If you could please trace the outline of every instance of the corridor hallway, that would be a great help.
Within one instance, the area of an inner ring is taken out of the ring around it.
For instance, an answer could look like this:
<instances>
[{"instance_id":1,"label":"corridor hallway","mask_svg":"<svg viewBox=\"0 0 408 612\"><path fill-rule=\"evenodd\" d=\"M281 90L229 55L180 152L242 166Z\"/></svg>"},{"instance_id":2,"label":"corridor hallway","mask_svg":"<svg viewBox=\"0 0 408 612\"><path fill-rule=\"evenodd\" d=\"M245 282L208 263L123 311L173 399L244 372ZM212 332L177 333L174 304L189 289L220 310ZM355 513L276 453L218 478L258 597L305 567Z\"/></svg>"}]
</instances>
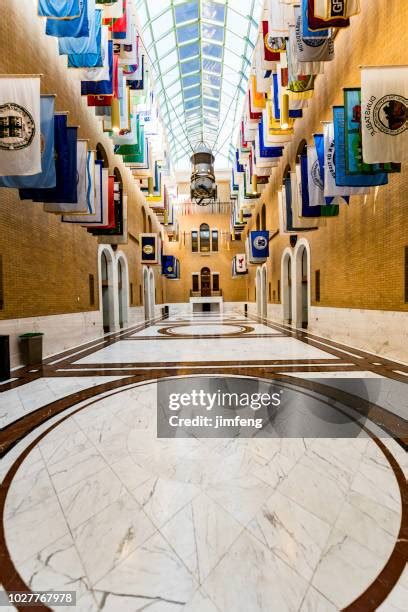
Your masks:
<instances>
[{"instance_id":1,"label":"corridor hallway","mask_svg":"<svg viewBox=\"0 0 408 612\"><path fill-rule=\"evenodd\" d=\"M75 610L86 611L219 612L377 610L388 612L407 609L408 574L404 558L408 520L407 471L407 366L257 316L246 316L238 309L222 314L177 314L128 328L44 360L42 367L14 369L12 380L1 385L2 512L0 579L6 591L76 591ZM210 384L233 389L236 382L262 390L270 381L305 398L313 396L323 412L309 416L339 426L338 435L328 438L312 432L300 439L295 418L283 423L284 434L260 437L184 437L181 428L171 437L157 437L157 379L170 385L176 379L179 392L192 381L203 386L211 375ZM347 392L339 384L347 378Z\"/></svg>"}]
</instances>

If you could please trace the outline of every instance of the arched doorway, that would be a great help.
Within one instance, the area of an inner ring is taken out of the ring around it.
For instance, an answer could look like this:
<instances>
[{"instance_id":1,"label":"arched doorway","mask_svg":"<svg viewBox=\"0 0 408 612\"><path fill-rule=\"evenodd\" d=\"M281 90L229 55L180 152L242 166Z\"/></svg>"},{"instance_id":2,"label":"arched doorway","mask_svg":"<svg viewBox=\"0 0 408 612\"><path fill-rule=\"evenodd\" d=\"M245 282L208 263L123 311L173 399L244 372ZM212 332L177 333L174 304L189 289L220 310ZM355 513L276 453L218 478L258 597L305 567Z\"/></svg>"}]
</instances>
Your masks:
<instances>
[{"instance_id":1,"label":"arched doorway","mask_svg":"<svg viewBox=\"0 0 408 612\"><path fill-rule=\"evenodd\" d=\"M307 329L309 323L310 301L310 253L307 242L303 239L298 243L295 256L296 266L296 326L305 329Z\"/></svg>"},{"instance_id":2,"label":"arched doorway","mask_svg":"<svg viewBox=\"0 0 408 612\"><path fill-rule=\"evenodd\" d=\"M118 270L118 292L119 314L119 324L120 328L126 327L128 323L128 306L129 302L128 287L128 272L126 262L123 256L124 255L120 255L117 262Z\"/></svg>"},{"instance_id":3,"label":"arched doorway","mask_svg":"<svg viewBox=\"0 0 408 612\"><path fill-rule=\"evenodd\" d=\"M114 302L115 298L114 293L114 283L113 258L109 250L105 248L100 252L100 272L101 294L102 317L103 321L103 329L105 333L107 333L115 330L115 325Z\"/></svg>"},{"instance_id":4,"label":"arched doorway","mask_svg":"<svg viewBox=\"0 0 408 612\"><path fill-rule=\"evenodd\" d=\"M281 267L282 289L282 295L283 317L284 322L291 325L293 316L292 313L292 253L288 250L283 254Z\"/></svg>"},{"instance_id":5,"label":"arched doorway","mask_svg":"<svg viewBox=\"0 0 408 612\"><path fill-rule=\"evenodd\" d=\"M201 284L201 296L203 297L207 297L211 296L211 272L209 268L204 266L201 270L200 276Z\"/></svg>"}]
</instances>

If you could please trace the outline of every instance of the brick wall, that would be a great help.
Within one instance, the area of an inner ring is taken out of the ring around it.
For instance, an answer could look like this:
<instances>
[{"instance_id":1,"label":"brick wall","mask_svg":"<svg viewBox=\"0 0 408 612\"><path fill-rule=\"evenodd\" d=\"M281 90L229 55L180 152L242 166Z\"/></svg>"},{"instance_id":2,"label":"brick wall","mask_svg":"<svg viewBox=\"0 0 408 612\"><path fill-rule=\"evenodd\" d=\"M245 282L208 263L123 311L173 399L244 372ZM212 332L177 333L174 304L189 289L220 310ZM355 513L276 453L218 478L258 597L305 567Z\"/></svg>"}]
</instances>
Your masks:
<instances>
[{"instance_id":1,"label":"brick wall","mask_svg":"<svg viewBox=\"0 0 408 612\"><path fill-rule=\"evenodd\" d=\"M365 201L363 197L353 197L349 206L341 205L339 218L329 218L326 226L314 232L299 234L309 240L311 248L312 305L316 304L314 282L316 269L321 271L321 298L318 306L404 311L408 310L408 305L404 301L404 249L408 242L408 173L406 164L401 174L390 176L389 185L379 189L377 194L371 194ZM313 142L313 133L323 131L321 121L331 120L331 106L343 103L343 87L360 86L360 65L408 64L408 58L408 3L404 0L364 0L361 15L351 19L351 27L339 33L335 42L336 59L325 66L325 73L317 77L315 95L302 119L296 121L295 136L254 213L253 224L264 200L267 205L267 228L272 231L279 229L276 192L282 182L282 174L287 164L294 168L296 152L301 141ZM277 303L277 286L280 274L282 252L289 244L289 236L279 236L271 242L271 255L268 262L268 273ZM254 300L255 267L252 267L248 282L250 299Z\"/></svg>"},{"instance_id":2,"label":"brick wall","mask_svg":"<svg viewBox=\"0 0 408 612\"><path fill-rule=\"evenodd\" d=\"M86 229L69 224L61 223L59 216L45 213L41 204L24 201L20 201L16 190L0 189L0 252L3 262L4 308L0 312L0 319L9 319L66 313L72 313L98 309L98 290L95 291L96 304L90 306L89 287L89 274L93 274L97 283L97 259L98 239L87 233ZM44 74L41 80L41 92L56 94L56 111L69 111L68 119L69 125L79 125L78 138L89 138L89 147L94 149L100 142L107 152L111 172L116 167L120 170L128 198L128 219L130 238L127 245L118 247L126 254L129 266L129 281L134 287L134 306L139 304L139 285L142 281L139 248L136 242L142 229L142 219L141 208L145 200L134 183L129 170L122 162L122 158L114 155L111 141L102 131L100 122L96 120L93 109L89 109L80 94L80 80L79 71L66 68L66 56L58 56L57 39L44 35L45 21L36 15L37 2L32 0L2 0L0 26L0 73ZM156 271L157 296L160 302L162 294L161 278ZM154 218L154 232L160 228Z\"/></svg>"}]
</instances>

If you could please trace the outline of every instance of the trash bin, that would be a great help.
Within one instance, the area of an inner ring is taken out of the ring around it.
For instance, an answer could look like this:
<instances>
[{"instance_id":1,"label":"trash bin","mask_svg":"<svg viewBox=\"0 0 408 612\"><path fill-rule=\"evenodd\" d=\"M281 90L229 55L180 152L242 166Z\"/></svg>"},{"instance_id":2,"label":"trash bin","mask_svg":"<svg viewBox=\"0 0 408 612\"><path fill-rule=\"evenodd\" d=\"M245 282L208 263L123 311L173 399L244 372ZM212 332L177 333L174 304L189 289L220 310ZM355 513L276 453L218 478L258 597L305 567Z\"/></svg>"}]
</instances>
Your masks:
<instances>
[{"instance_id":1,"label":"trash bin","mask_svg":"<svg viewBox=\"0 0 408 612\"><path fill-rule=\"evenodd\" d=\"M246 302L244 305L244 313L246 317L248 313L248 305Z\"/></svg>"},{"instance_id":2,"label":"trash bin","mask_svg":"<svg viewBox=\"0 0 408 612\"><path fill-rule=\"evenodd\" d=\"M166 304L163 308L163 315L167 317L168 317L169 313L169 306L167 305Z\"/></svg>"},{"instance_id":3,"label":"trash bin","mask_svg":"<svg viewBox=\"0 0 408 612\"><path fill-rule=\"evenodd\" d=\"M24 365L36 365L42 363L43 347L43 333L36 332L34 333L27 333L19 336L21 343L23 355Z\"/></svg>"},{"instance_id":4,"label":"trash bin","mask_svg":"<svg viewBox=\"0 0 408 612\"><path fill-rule=\"evenodd\" d=\"M0 381L10 380L10 363L9 342L9 336L5 335L0 335Z\"/></svg>"}]
</instances>

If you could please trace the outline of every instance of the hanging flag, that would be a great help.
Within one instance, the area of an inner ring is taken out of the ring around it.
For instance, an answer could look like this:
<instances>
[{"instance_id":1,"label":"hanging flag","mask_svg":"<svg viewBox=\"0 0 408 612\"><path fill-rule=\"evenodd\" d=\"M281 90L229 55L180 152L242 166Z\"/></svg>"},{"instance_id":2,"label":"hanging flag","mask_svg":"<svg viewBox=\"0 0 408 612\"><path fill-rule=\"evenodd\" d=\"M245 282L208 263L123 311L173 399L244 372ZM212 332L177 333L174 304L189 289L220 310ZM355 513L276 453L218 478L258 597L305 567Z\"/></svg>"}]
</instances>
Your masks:
<instances>
[{"instance_id":1,"label":"hanging flag","mask_svg":"<svg viewBox=\"0 0 408 612\"><path fill-rule=\"evenodd\" d=\"M80 17L81 11L80 0L38 0L38 16L51 17L55 19L72 19Z\"/></svg>"},{"instance_id":2,"label":"hanging flag","mask_svg":"<svg viewBox=\"0 0 408 612\"><path fill-rule=\"evenodd\" d=\"M91 151L88 157L87 178L87 191L88 213L85 215L63 215L61 220L64 222L71 223L80 224L91 221L94 221L101 224L103 215L102 210L102 178L103 162L95 159L95 152Z\"/></svg>"},{"instance_id":3,"label":"hanging flag","mask_svg":"<svg viewBox=\"0 0 408 612\"><path fill-rule=\"evenodd\" d=\"M298 6L295 10L296 26L295 25L296 48L296 54L299 62L328 62L334 60L334 43L332 38L328 32L326 37L304 38L303 34L304 25L302 19L302 14L300 9Z\"/></svg>"},{"instance_id":4,"label":"hanging flag","mask_svg":"<svg viewBox=\"0 0 408 612\"><path fill-rule=\"evenodd\" d=\"M319 164L320 176L321 181L323 185L323 194L325 198L325 204L329 205L333 204L335 197L326 197L325 192L325 139L323 134L314 134L314 140ZM342 194L341 196L348 205L349 202L349 196Z\"/></svg>"},{"instance_id":5,"label":"hanging flag","mask_svg":"<svg viewBox=\"0 0 408 612\"><path fill-rule=\"evenodd\" d=\"M370 67L362 69L361 82L361 102L363 159L365 163L372 163L403 162L408 160L408 66L392 66L390 67Z\"/></svg>"},{"instance_id":6,"label":"hanging flag","mask_svg":"<svg viewBox=\"0 0 408 612\"><path fill-rule=\"evenodd\" d=\"M246 261L246 255L244 254L236 254L234 260L235 258L235 271L237 275L244 275L248 273L248 271Z\"/></svg>"},{"instance_id":7,"label":"hanging flag","mask_svg":"<svg viewBox=\"0 0 408 612\"><path fill-rule=\"evenodd\" d=\"M158 235L154 233L140 233L141 263L144 264L157 264L159 261L159 252Z\"/></svg>"},{"instance_id":8,"label":"hanging flag","mask_svg":"<svg viewBox=\"0 0 408 612\"><path fill-rule=\"evenodd\" d=\"M102 53L103 49L102 40L102 21L101 17L102 11L96 9L95 14L94 28L91 23L91 32L89 37L84 39L78 39L84 43L79 49L79 52L68 53L68 68L90 68L103 67L103 58ZM90 49L96 49L96 51L88 51L88 43ZM76 39L60 39L65 40L75 41ZM96 46L94 46L95 40L96 42Z\"/></svg>"},{"instance_id":9,"label":"hanging flag","mask_svg":"<svg viewBox=\"0 0 408 612\"><path fill-rule=\"evenodd\" d=\"M319 18L315 15L315 0L308 0L308 26L310 30L315 31L319 31L324 30L330 27L343 28L350 26L350 19L341 17L334 17L328 20L323 20Z\"/></svg>"},{"instance_id":10,"label":"hanging flag","mask_svg":"<svg viewBox=\"0 0 408 612\"><path fill-rule=\"evenodd\" d=\"M89 94L98 95L112 94L113 90L113 43L109 39L105 28L103 28L102 35L102 56L103 66L95 68L83 69L81 75L81 95L85 95Z\"/></svg>"},{"instance_id":11,"label":"hanging flag","mask_svg":"<svg viewBox=\"0 0 408 612\"><path fill-rule=\"evenodd\" d=\"M89 14L89 32L87 36L81 37L62 37L58 39L58 47L60 55L79 54L85 55L88 54L95 54L99 53L101 42L101 37L102 31L101 27L102 23L102 11L98 10L95 10Z\"/></svg>"},{"instance_id":12,"label":"hanging flag","mask_svg":"<svg viewBox=\"0 0 408 612\"><path fill-rule=\"evenodd\" d=\"M80 8L81 13L79 17L71 19L58 19L48 18L46 24L46 34L52 36L60 38L65 37L84 37L89 36L89 18L93 19L93 14L95 10L95 0L79 0Z\"/></svg>"},{"instance_id":13,"label":"hanging flag","mask_svg":"<svg viewBox=\"0 0 408 612\"><path fill-rule=\"evenodd\" d=\"M104 20L117 19L123 16L123 0L116 0L112 4L104 2L97 2L105 5L104 10Z\"/></svg>"},{"instance_id":14,"label":"hanging flag","mask_svg":"<svg viewBox=\"0 0 408 612\"><path fill-rule=\"evenodd\" d=\"M301 36L303 39L324 38L329 38L330 33L326 25L326 29L322 29L318 31L315 31L309 27L309 0L302 0L301 5ZM295 14L296 18L299 16Z\"/></svg>"},{"instance_id":15,"label":"hanging flag","mask_svg":"<svg viewBox=\"0 0 408 612\"><path fill-rule=\"evenodd\" d=\"M324 197L323 182L321 176L319 162L316 147L309 145L307 148L307 162L308 184L308 189L309 205L313 207L320 206L324 206L326 203Z\"/></svg>"},{"instance_id":16,"label":"hanging flag","mask_svg":"<svg viewBox=\"0 0 408 612\"><path fill-rule=\"evenodd\" d=\"M176 278L176 273L175 256L169 255L162 255L162 275L166 276L168 278Z\"/></svg>"},{"instance_id":17,"label":"hanging flag","mask_svg":"<svg viewBox=\"0 0 408 612\"><path fill-rule=\"evenodd\" d=\"M383 173L369 174L347 174L346 168L345 135L345 129L344 106L335 106L333 109L334 129L335 151L336 156L335 169L335 181L337 186L366 187L388 184L388 175Z\"/></svg>"},{"instance_id":18,"label":"hanging flag","mask_svg":"<svg viewBox=\"0 0 408 612\"><path fill-rule=\"evenodd\" d=\"M109 172L108 168L103 168L101 165L101 170L99 173L97 167L95 175L96 177L95 184L97 192L97 196L95 202L96 215L78 217L80 225L87 228L96 228L103 227L110 225L111 219L110 200L109 191L110 193Z\"/></svg>"},{"instance_id":19,"label":"hanging flag","mask_svg":"<svg viewBox=\"0 0 408 612\"><path fill-rule=\"evenodd\" d=\"M42 169L40 173L27 176L0 176L0 187L19 188L45 188L54 187L56 183L56 175L54 153L54 118L55 96L51 95L42 95L40 103L40 119L41 141L41 167Z\"/></svg>"},{"instance_id":20,"label":"hanging flag","mask_svg":"<svg viewBox=\"0 0 408 612\"><path fill-rule=\"evenodd\" d=\"M44 211L50 213L55 213L60 214L65 212L76 213L80 213L84 214L88 212L87 191L87 172L88 150L88 140L77 140L77 201L69 203L56 203L50 202L44 204Z\"/></svg>"},{"instance_id":21,"label":"hanging flag","mask_svg":"<svg viewBox=\"0 0 408 612\"><path fill-rule=\"evenodd\" d=\"M269 12L268 10L269 23L268 32L271 37L286 37L288 34L288 28L290 24L293 24L293 7L284 4L277 0L269 0Z\"/></svg>"},{"instance_id":22,"label":"hanging flag","mask_svg":"<svg viewBox=\"0 0 408 612\"><path fill-rule=\"evenodd\" d=\"M384 171L383 165L379 164L367 164L363 162L362 152L361 111L361 92L360 88L344 88L344 95L345 121L345 140L346 170L347 174L375 173Z\"/></svg>"},{"instance_id":23,"label":"hanging flag","mask_svg":"<svg viewBox=\"0 0 408 612\"><path fill-rule=\"evenodd\" d=\"M329 20L335 18L347 18L357 14L360 12L360 0L314 0L314 15L319 18L325 20Z\"/></svg>"},{"instance_id":24,"label":"hanging flag","mask_svg":"<svg viewBox=\"0 0 408 612\"><path fill-rule=\"evenodd\" d=\"M101 225L91 224L83 224L84 227L87 227L87 230L94 235L104 235L114 230L115 228L115 204L114 189L115 177L103 172L103 197L104 219Z\"/></svg>"},{"instance_id":25,"label":"hanging flag","mask_svg":"<svg viewBox=\"0 0 408 612\"><path fill-rule=\"evenodd\" d=\"M56 115L56 119L58 123L58 128L55 132L56 166L56 187L48 189L20 189L20 199L30 199L36 202L62 202L73 203L77 202L77 127L66 127L66 115Z\"/></svg>"},{"instance_id":26,"label":"hanging flag","mask_svg":"<svg viewBox=\"0 0 408 612\"><path fill-rule=\"evenodd\" d=\"M367 195L369 192L369 188L365 187L341 187L337 186L335 180L336 174L335 163L336 157L335 152L334 129L334 125L331 121L324 124L324 194L326 198L337 197L341 197L347 201L347 196L356 195Z\"/></svg>"},{"instance_id":27,"label":"hanging flag","mask_svg":"<svg viewBox=\"0 0 408 612\"><path fill-rule=\"evenodd\" d=\"M262 263L266 261L269 255L269 231L264 230L250 231L247 240L247 255L249 263L255 264L256 263Z\"/></svg>"},{"instance_id":28,"label":"hanging flag","mask_svg":"<svg viewBox=\"0 0 408 612\"><path fill-rule=\"evenodd\" d=\"M302 99L307 100L313 97L314 89L315 75L311 74L306 74L298 67L297 48L297 43L295 27L289 27L289 39L287 45L287 50L288 78L287 89L293 99Z\"/></svg>"},{"instance_id":29,"label":"hanging flag","mask_svg":"<svg viewBox=\"0 0 408 612\"><path fill-rule=\"evenodd\" d=\"M9 77L5 75L0 75L0 176L17 176L38 174L42 171L41 162L41 129L40 106L40 76L24 77Z\"/></svg>"}]
</instances>

